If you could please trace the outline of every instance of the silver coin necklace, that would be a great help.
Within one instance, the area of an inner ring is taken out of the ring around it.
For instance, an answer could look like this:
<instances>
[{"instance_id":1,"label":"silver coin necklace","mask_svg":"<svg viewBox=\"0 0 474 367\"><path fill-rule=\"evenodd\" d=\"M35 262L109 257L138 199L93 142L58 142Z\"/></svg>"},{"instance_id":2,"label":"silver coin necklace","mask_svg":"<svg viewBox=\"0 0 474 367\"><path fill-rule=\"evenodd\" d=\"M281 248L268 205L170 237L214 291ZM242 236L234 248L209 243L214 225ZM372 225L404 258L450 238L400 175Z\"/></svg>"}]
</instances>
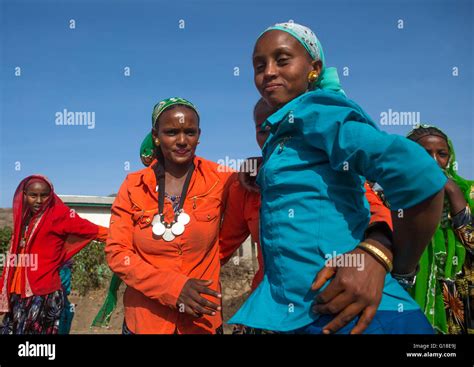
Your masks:
<instances>
[{"instance_id":1,"label":"silver coin necklace","mask_svg":"<svg viewBox=\"0 0 474 367\"><path fill-rule=\"evenodd\" d=\"M173 241L178 236L184 233L185 227L190 221L190 216L184 212L183 206L187 193L194 168L194 164L192 164L188 172L183 186L178 208L175 212L174 219L171 223L165 222L164 211L165 183L165 174L164 167L157 162L153 168L158 186L157 185L158 197L158 214L153 218L152 225L152 231L155 236L160 237L167 242Z\"/></svg>"}]
</instances>

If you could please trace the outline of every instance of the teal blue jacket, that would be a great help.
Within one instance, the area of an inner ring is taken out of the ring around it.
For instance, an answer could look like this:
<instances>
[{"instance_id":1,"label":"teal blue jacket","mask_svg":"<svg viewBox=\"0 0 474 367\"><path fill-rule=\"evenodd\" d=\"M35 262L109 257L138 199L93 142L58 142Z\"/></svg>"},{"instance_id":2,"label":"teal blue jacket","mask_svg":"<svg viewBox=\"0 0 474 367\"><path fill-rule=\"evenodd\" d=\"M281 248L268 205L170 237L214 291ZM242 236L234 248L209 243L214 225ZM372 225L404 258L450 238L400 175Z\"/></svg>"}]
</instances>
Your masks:
<instances>
[{"instance_id":1,"label":"teal blue jacket","mask_svg":"<svg viewBox=\"0 0 474 367\"><path fill-rule=\"evenodd\" d=\"M289 331L308 325L319 317L310 310L316 294L310 289L316 275L324 266L326 259L334 253L340 254L353 250L363 238L371 215L365 198L363 185L366 179L381 184L392 210L411 208L441 190L446 182L446 177L436 163L421 146L403 137L382 132L364 111L356 104L337 92L318 90L300 95L270 116L263 126L271 126L271 133L263 148L263 163L257 178L261 191L260 234L265 270L263 281L229 322L278 331ZM379 310L401 312L419 307L405 290L388 274L386 278Z\"/></svg>"}]
</instances>

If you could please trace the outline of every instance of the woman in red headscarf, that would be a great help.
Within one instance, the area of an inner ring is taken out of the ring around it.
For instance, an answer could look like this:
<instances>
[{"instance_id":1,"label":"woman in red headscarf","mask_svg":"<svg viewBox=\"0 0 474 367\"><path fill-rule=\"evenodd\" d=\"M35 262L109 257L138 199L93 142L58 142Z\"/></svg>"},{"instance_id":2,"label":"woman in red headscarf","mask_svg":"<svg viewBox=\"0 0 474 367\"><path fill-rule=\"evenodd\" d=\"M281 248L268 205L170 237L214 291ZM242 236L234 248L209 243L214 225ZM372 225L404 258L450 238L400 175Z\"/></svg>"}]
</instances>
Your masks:
<instances>
[{"instance_id":1,"label":"woman in red headscarf","mask_svg":"<svg viewBox=\"0 0 474 367\"><path fill-rule=\"evenodd\" d=\"M13 201L13 233L6 263L0 281L0 314L6 313L0 328L0 334L57 334L59 321L64 304L64 299L59 272L60 267L93 240L105 241L107 234L107 228L99 226L79 217L73 210L66 206L54 192L53 186L47 177L33 174L21 181L15 193Z\"/></svg>"}]
</instances>

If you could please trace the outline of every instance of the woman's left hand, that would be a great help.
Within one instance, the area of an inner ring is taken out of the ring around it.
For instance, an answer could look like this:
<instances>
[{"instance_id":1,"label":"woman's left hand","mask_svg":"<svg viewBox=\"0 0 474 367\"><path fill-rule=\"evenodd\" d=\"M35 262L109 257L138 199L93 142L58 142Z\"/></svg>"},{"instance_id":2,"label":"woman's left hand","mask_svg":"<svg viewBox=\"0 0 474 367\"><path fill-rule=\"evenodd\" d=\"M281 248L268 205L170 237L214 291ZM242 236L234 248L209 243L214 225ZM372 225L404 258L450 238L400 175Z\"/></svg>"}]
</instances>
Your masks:
<instances>
[{"instance_id":1,"label":"woman's left hand","mask_svg":"<svg viewBox=\"0 0 474 367\"><path fill-rule=\"evenodd\" d=\"M329 280L333 278L325 289L321 293L316 296L313 308L313 312L323 314L331 314L335 315L332 321L323 327L323 334L334 333L345 326L355 318L360 315L360 317L355 327L352 329L351 334L360 334L368 327L376 313L381 299L385 281L386 271L383 265L370 255L360 248L357 248L346 254L361 256L363 260L363 266L361 271L355 266L347 267L334 267L327 264L318 274L312 286L312 291L317 291Z\"/></svg>"}]
</instances>

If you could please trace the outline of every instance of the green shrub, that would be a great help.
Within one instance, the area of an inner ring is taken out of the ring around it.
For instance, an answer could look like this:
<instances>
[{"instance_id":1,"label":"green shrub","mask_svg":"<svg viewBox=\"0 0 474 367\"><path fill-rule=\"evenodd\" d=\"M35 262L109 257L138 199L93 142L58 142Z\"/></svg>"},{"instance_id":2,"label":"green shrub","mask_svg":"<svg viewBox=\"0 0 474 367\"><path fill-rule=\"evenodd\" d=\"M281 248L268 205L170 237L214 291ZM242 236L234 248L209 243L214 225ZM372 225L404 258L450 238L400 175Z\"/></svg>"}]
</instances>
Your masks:
<instances>
[{"instance_id":1,"label":"green shrub","mask_svg":"<svg viewBox=\"0 0 474 367\"><path fill-rule=\"evenodd\" d=\"M112 273L106 262L104 250L104 243L93 241L76 255L73 257L72 284L71 283L72 290L79 292L80 295L86 295L88 291L100 288L107 285L110 280Z\"/></svg>"},{"instance_id":2,"label":"green shrub","mask_svg":"<svg viewBox=\"0 0 474 367\"><path fill-rule=\"evenodd\" d=\"M9 249L9 245L12 234L12 228L7 226L6 227L0 228L0 254L5 254ZM0 262L0 272L3 268L3 262Z\"/></svg>"}]
</instances>

